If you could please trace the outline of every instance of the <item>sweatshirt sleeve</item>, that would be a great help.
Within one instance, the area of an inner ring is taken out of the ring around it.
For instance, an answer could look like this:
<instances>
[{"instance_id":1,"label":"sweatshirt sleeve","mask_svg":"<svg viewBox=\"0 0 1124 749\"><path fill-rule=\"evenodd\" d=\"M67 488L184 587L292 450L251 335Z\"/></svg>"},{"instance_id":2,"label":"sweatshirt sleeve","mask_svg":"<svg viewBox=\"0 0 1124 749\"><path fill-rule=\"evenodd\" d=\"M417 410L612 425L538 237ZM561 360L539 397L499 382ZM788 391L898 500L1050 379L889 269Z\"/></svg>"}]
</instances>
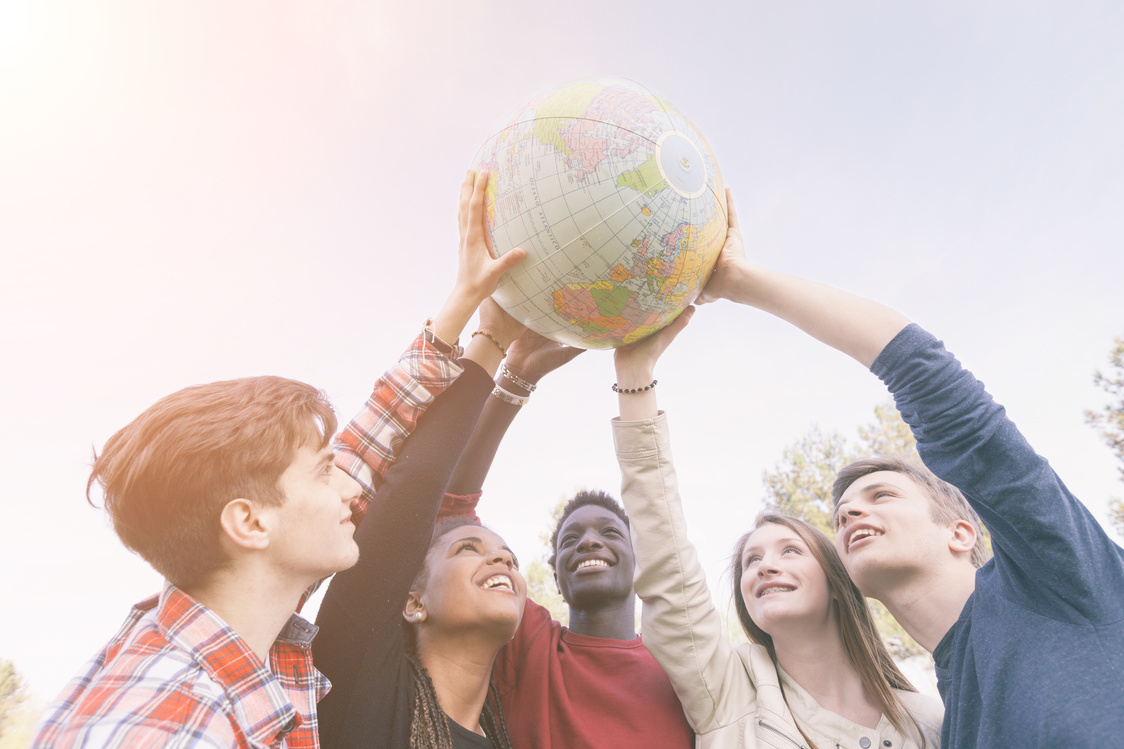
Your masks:
<instances>
[{"instance_id":1,"label":"sweatshirt sleeve","mask_svg":"<svg viewBox=\"0 0 1124 749\"><path fill-rule=\"evenodd\" d=\"M665 414L642 421L613 421L614 440L622 476L622 499L628 513L637 563L635 590L643 602L642 627L644 643L670 678L692 728L700 735L734 722L754 708L758 697L752 676L722 633L720 616L716 610L695 547L689 542L672 457Z\"/></svg>"},{"instance_id":2,"label":"sweatshirt sleeve","mask_svg":"<svg viewBox=\"0 0 1124 749\"><path fill-rule=\"evenodd\" d=\"M332 690L319 705L321 743L324 747L389 745L403 736L408 737L413 698L405 655L401 613L411 584L422 566L445 489L492 385L491 378L479 367L469 362L464 372L421 419L373 499L367 519L354 534L361 552L357 565L334 576L317 616L319 631L313 642L314 663L332 682Z\"/></svg>"},{"instance_id":3,"label":"sweatshirt sleeve","mask_svg":"<svg viewBox=\"0 0 1124 749\"><path fill-rule=\"evenodd\" d=\"M997 571L1031 608L1045 617L1098 624L1119 621L1124 613L1124 554L1080 501L1074 497L1044 458L1038 455L984 387L937 339L916 325L908 325L887 346L873 363L871 370L888 386L902 415L913 431L922 460L935 475L960 489L990 531Z\"/></svg>"}]
</instances>

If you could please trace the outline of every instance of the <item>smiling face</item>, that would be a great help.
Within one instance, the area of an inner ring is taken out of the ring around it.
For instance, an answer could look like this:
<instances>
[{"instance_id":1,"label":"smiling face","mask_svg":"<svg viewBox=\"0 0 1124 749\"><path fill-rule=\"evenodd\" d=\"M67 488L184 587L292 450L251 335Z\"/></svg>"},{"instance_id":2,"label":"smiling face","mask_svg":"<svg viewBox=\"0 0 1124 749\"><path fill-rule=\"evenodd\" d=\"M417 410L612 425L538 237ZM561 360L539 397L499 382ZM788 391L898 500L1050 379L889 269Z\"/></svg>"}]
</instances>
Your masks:
<instances>
[{"instance_id":1,"label":"smiling face","mask_svg":"<svg viewBox=\"0 0 1124 749\"><path fill-rule=\"evenodd\" d=\"M358 559L359 549L353 538L355 527L352 523L350 504L360 496L361 488L358 483L335 465L333 451L329 448L320 449L307 444L297 449L293 461L278 479L278 487L284 498L279 505L266 510L276 518L276 529L271 535L269 550L280 570L306 585L354 565Z\"/></svg>"},{"instance_id":2,"label":"smiling face","mask_svg":"<svg viewBox=\"0 0 1124 749\"><path fill-rule=\"evenodd\" d=\"M878 471L859 477L843 492L836 507L834 519L836 535L835 545L849 574L865 595L878 597L912 575L954 559L950 544L954 545L955 528L935 522L929 499L922 488L910 477L894 471Z\"/></svg>"},{"instance_id":3,"label":"smiling face","mask_svg":"<svg viewBox=\"0 0 1124 749\"><path fill-rule=\"evenodd\" d=\"M741 553L740 593L750 617L761 630L773 636L783 625L798 622L803 626L837 625L826 574L805 541L792 528L767 521L750 534Z\"/></svg>"},{"instance_id":4,"label":"smiling face","mask_svg":"<svg viewBox=\"0 0 1124 749\"><path fill-rule=\"evenodd\" d=\"M587 611L618 603L632 595L635 558L627 525L614 512L596 504L586 504L572 511L559 528L556 541L555 576L561 594L572 609Z\"/></svg>"},{"instance_id":5,"label":"smiling face","mask_svg":"<svg viewBox=\"0 0 1124 749\"><path fill-rule=\"evenodd\" d=\"M521 619L526 597L526 584L514 555L499 535L478 525L462 525L447 532L435 539L426 557L426 569L419 590L412 592L404 613L406 620L420 623L431 635L440 630L457 631L480 630L504 641L513 635ZM413 617L420 612L420 620Z\"/></svg>"}]
</instances>

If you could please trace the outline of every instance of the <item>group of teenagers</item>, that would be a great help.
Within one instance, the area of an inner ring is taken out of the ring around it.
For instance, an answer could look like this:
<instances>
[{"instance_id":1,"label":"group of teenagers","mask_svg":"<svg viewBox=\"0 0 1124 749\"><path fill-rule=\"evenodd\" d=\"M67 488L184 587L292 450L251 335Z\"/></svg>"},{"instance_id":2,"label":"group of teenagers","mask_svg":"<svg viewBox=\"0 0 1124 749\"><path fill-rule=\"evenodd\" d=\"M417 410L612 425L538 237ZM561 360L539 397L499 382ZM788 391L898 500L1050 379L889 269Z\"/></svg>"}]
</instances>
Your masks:
<instances>
[{"instance_id":1,"label":"group of teenagers","mask_svg":"<svg viewBox=\"0 0 1124 749\"><path fill-rule=\"evenodd\" d=\"M620 416L612 421L624 507L603 491L581 491L565 505L551 538L550 564L570 614L566 627L530 599L514 551L478 519L481 488L503 436L542 378L580 353L528 332L490 299L502 275L525 257L521 249L492 258L483 229L486 174L468 173L460 191L458 275L448 300L339 435L333 410L320 390L282 377L257 377L192 387L165 397L110 439L95 459L87 493L99 488L119 538L167 578L161 593L135 606L125 624L47 710L33 739L36 747L387 747L508 749L730 748L1099 747L1124 745L1124 553L1028 443L981 385L933 336L881 304L747 261L731 196L728 239L699 303L727 300L771 313L862 363L884 382L914 434L924 465L876 455L843 468L833 486L835 540L799 519L765 511L738 540L731 561L735 609L749 643L730 644L687 527L673 462L667 415L657 409L656 362L695 314L690 307L666 328L614 352ZM876 598L935 660L941 700L921 695L894 664L871 617L866 598ZM314 625L296 614L319 582L331 576ZM461 347L458 340L475 314L480 326ZM642 603L640 635L635 620L637 596ZM980 520L992 538L990 561Z\"/></svg>"}]
</instances>

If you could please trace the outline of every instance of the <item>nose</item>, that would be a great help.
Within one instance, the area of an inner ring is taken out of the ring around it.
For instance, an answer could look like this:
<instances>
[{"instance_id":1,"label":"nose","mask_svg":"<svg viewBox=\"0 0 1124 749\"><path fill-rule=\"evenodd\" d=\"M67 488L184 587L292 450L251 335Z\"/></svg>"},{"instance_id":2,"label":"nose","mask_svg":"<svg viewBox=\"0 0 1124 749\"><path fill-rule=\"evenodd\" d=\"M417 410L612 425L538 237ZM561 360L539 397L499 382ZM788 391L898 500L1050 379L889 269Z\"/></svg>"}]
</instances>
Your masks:
<instances>
[{"instance_id":1,"label":"nose","mask_svg":"<svg viewBox=\"0 0 1124 749\"><path fill-rule=\"evenodd\" d=\"M780 570L772 562L770 557L766 554L757 565L757 575L762 578L774 575L779 574Z\"/></svg>"},{"instance_id":2,"label":"nose","mask_svg":"<svg viewBox=\"0 0 1124 749\"><path fill-rule=\"evenodd\" d=\"M503 564L510 570L514 568L514 556L508 549L497 549L493 554L492 559L489 561L493 564Z\"/></svg>"},{"instance_id":3,"label":"nose","mask_svg":"<svg viewBox=\"0 0 1124 749\"><path fill-rule=\"evenodd\" d=\"M346 472L338 467L333 467L332 476L332 484L340 496L342 502L349 505L360 497L362 493L362 485L360 484Z\"/></svg>"},{"instance_id":4,"label":"nose","mask_svg":"<svg viewBox=\"0 0 1124 749\"><path fill-rule=\"evenodd\" d=\"M837 518L838 525L841 530L847 527L848 522L861 516L861 512L858 508L851 507L843 510L838 513Z\"/></svg>"},{"instance_id":5,"label":"nose","mask_svg":"<svg viewBox=\"0 0 1124 749\"><path fill-rule=\"evenodd\" d=\"M578 551L602 548L602 542L594 529L588 529L581 537L577 546Z\"/></svg>"}]
</instances>

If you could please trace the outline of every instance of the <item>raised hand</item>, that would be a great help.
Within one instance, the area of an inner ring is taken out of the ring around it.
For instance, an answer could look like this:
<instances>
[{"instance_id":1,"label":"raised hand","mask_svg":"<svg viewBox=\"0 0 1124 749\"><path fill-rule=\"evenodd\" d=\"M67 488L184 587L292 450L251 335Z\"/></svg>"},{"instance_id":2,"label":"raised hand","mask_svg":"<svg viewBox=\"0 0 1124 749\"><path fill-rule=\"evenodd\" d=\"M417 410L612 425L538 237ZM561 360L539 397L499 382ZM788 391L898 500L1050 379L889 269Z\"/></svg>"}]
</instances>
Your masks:
<instances>
[{"instance_id":1,"label":"raised hand","mask_svg":"<svg viewBox=\"0 0 1124 749\"><path fill-rule=\"evenodd\" d=\"M526 381L535 384L545 375L562 366L583 353L584 349L558 343L528 329L517 339L512 344L508 351L507 366L509 371Z\"/></svg>"},{"instance_id":2,"label":"raised hand","mask_svg":"<svg viewBox=\"0 0 1124 749\"><path fill-rule=\"evenodd\" d=\"M451 341L456 339L480 304L494 292L502 276L525 258L525 250L516 247L499 258L494 258L488 246L485 224L485 192L488 181L487 173L476 174L469 170L461 187L458 215L460 238L457 279L453 290L442 309L434 319L434 333L443 340Z\"/></svg>"},{"instance_id":3,"label":"raised hand","mask_svg":"<svg viewBox=\"0 0 1124 749\"><path fill-rule=\"evenodd\" d=\"M744 302L741 296L744 292L743 278L748 266L744 248L743 239L738 221L731 190L726 188L726 197L728 220L728 231L727 238L710 279L696 300L696 304L704 304L723 299Z\"/></svg>"}]
</instances>

